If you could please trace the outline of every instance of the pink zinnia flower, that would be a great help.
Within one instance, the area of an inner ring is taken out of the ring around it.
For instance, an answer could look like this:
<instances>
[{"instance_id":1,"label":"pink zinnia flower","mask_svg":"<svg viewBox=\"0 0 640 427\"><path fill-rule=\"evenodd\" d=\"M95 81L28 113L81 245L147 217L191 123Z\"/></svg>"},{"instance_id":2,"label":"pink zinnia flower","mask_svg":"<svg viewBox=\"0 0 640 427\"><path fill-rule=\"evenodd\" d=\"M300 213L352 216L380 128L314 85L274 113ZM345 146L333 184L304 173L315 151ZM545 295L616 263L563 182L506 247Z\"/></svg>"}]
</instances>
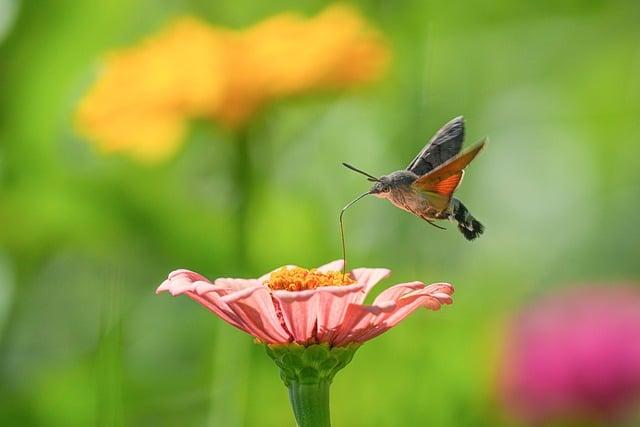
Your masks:
<instances>
[{"instance_id":1,"label":"pink zinnia flower","mask_svg":"<svg viewBox=\"0 0 640 427\"><path fill-rule=\"evenodd\" d=\"M426 285L418 281L395 285L382 292L371 305L364 304L365 297L378 282L389 275L390 270L361 268L346 274L341 273L345 262L338 260L313 270L290 266L283 267L256 279L239 279L221 278L211 282L199 274L186 270L173 271L156 292L168 291L175 296L185 294L211 311L228 323L248 333L266 345L266 351L280 369L280 375L287 389L298 427L330 427L329 388L335 374L349 363L360 344L387 331L421 306L436 311L444 304L450 304L453 287L445 283Z\"/></svg>"},{"instance_id":2,"label":"pink zinnia flower","mask_svg":"<svg viewBox=\"0 0 640 427\"><path fill-rule=\"evenodd\" d=\"M344 276L340 271L344 264L341 259L322 266L315 270L307 270L292 266L283 267L257 279L243 279L219 278L212 282L200 274L186 270L173 271L156 292L168 291L175 296L184 294L202 305L233 326L244 331L263 343L272 345L296 343L301 345L322 344L337 347L365 342L385 332L396 325L419 307L435 310L452 302L453 287L445 282L427 285L417 281L395 285L382 292L371 305L364 304L365 297L377 283L390 274L390 270L381 268L372 269L362 268L356 269Z\"/></svg>"},{"instance_id":3,"label":"pink zinnia flower","mask_svg":"<svg viewBox=\"0 0 640 427\"><path fill-rule=\"evenodd\" d=\"M613 287L609 285L596 288L577 288L557 293L522 312L514 320L508 338L501 382L505 401L516 415L533 424L586 420L597 420L608 425L615 419L620 420L630 415L629 410L640 401L640 290L629 287Z\"/></svg>"}]
</instances>

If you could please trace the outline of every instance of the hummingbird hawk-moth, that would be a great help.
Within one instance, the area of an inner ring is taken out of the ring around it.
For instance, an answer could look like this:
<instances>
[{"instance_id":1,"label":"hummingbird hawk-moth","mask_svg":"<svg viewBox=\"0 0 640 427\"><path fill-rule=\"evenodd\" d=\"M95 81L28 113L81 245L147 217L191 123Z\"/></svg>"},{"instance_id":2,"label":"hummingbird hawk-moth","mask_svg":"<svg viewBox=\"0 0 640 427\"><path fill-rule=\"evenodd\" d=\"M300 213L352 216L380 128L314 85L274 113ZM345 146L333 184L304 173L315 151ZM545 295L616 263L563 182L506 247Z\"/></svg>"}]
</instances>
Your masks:
<instances>
[{"instance_id":1,"label":"hummingbird hawk-moth","mask_svg":"<svg viewBox=\"0 0 640 427\"><path fill-rule=\"evenodd\" d=\"M344 252L344 234L342 230L342 217L345 210L366 195L373 195L379 198L386 199L396 206L423 219L435 227L440 228L434 221L447 219L457 223L457 227L467 240L474 240L484 232L484 226L473 217L461 201L452 196L464 177L464 169L484 147L486 138L464 151L461 151L464 137L464 120L462 116L453 119L442 127L410 163L406 169L396 171L378 178L346 163L342 164L350 169L366 176L368 180L374 183L368 192L361 195L345 206L341 211L340 218L343 246Z\"/></svg>"}]
</instances>

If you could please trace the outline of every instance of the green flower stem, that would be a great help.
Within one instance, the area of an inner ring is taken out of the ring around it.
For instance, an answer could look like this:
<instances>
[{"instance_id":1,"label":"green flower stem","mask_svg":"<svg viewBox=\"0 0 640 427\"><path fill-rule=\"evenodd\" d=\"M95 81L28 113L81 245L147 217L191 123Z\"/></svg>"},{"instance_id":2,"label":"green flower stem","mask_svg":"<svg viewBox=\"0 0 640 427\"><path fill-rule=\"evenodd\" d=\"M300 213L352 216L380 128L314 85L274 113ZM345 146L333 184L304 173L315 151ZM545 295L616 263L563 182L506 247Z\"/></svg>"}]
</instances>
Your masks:
<instances>
[{"instance_id":1,"label":"green flower stem","mask_svg":"<svg viewBox=\"0 0 640 427\"><path fill-rule=\"evenodd\" d=\"M291 382L288 387L289 397L298 427L330 427L330 418L329 395L330 383L325 381L312 384L308 384L295 382Z\"/></svg>"},{"instance_id":2,"label":"green flower stem","mask_svg":"<svg viewBox=\"0 0 640 427\"><path fill-rule=\"evenodd\" d=\"M288 390L291 404L298 427L330 427L330 417L329 394L330 385L336 373L343 368L352 360L353 356L359 345L351 345L343 347L330 347L325 344L316 344L308 346L291 344L287 345L270 345L266 346L267 353L280 369L280 376Z\"/></svg>"}]
</instances>

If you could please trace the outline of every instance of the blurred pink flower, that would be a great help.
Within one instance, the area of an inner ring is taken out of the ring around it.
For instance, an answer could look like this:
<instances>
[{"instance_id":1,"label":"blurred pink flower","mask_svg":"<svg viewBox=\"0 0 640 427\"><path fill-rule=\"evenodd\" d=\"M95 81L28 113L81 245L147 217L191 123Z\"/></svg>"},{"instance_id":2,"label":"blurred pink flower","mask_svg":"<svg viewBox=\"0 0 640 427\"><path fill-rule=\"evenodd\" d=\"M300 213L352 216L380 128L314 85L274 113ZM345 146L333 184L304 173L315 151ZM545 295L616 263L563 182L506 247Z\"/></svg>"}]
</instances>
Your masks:
<instances>
[{"instance_id":1,"label":"blurred pink flower","mask_svg":"<svg viewBox=\"0 0 640 427\"><path fill-rule=\"evenodd\" d=\"M452 302L453 286L445 283L432 284L427 286L420 282L398 284L382 292L371 305L363 304L365 297L378 282L389 275L390 270L361 268L354 270L345 277L339 272L343 267L343 260L338 260L313 270L307 270L291 266L284 267L257 279L241 279L221 278L211 282L199 274L186 270L173 271L156 292L168 291L174 296L185 294L211 311L228 323L246 332L265 344L286 344L293 343L305 345L320 343L336 346L344 346L354 343L361 343L380 335L396 325L419 307L435 310ZM278 287L273 290L270 278L278 282ZM282 285L290 277L291 283Z\"/></svg>"},{"instance_id":2,"label":"blurred pink flower","mask_svg":"<svg viewBox=\"0 0 640 427\"><path fill-rule=\"evenodd\" d=\"M515 319L508 337L503 375L501 383L505 401L518 416L533 424L563 421L596 420L603 421L626 417L630 405L639 401L640 395L640 291L631 287L614 287L608 286L598 288L577 288L557 293L524 311Z\"/></svg>"}]
</instances>

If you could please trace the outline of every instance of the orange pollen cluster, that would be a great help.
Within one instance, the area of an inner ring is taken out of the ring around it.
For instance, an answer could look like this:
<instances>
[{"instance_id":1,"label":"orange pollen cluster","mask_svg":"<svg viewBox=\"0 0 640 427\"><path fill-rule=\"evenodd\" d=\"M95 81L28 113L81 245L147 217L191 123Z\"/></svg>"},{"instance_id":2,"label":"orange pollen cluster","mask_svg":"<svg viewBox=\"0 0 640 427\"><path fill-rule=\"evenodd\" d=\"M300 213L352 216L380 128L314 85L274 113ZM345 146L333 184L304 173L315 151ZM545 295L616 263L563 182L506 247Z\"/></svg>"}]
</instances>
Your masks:
<instances>
[{"instance_id":1,"label":"orange pollen cluster","mask_svg":"<svg viewBox=\"0 0 640 427\"><path fill-rule=\"evenodd\" d=\"M340 272L321 272L314 269L310 270L298 267L289 268L284 267L273 272L265 283L265 285L274 290L299 291L313 289L324 286L333 286L350 285L356 282L349 274L344 274Z\"/></svg>"}]
</instances>

